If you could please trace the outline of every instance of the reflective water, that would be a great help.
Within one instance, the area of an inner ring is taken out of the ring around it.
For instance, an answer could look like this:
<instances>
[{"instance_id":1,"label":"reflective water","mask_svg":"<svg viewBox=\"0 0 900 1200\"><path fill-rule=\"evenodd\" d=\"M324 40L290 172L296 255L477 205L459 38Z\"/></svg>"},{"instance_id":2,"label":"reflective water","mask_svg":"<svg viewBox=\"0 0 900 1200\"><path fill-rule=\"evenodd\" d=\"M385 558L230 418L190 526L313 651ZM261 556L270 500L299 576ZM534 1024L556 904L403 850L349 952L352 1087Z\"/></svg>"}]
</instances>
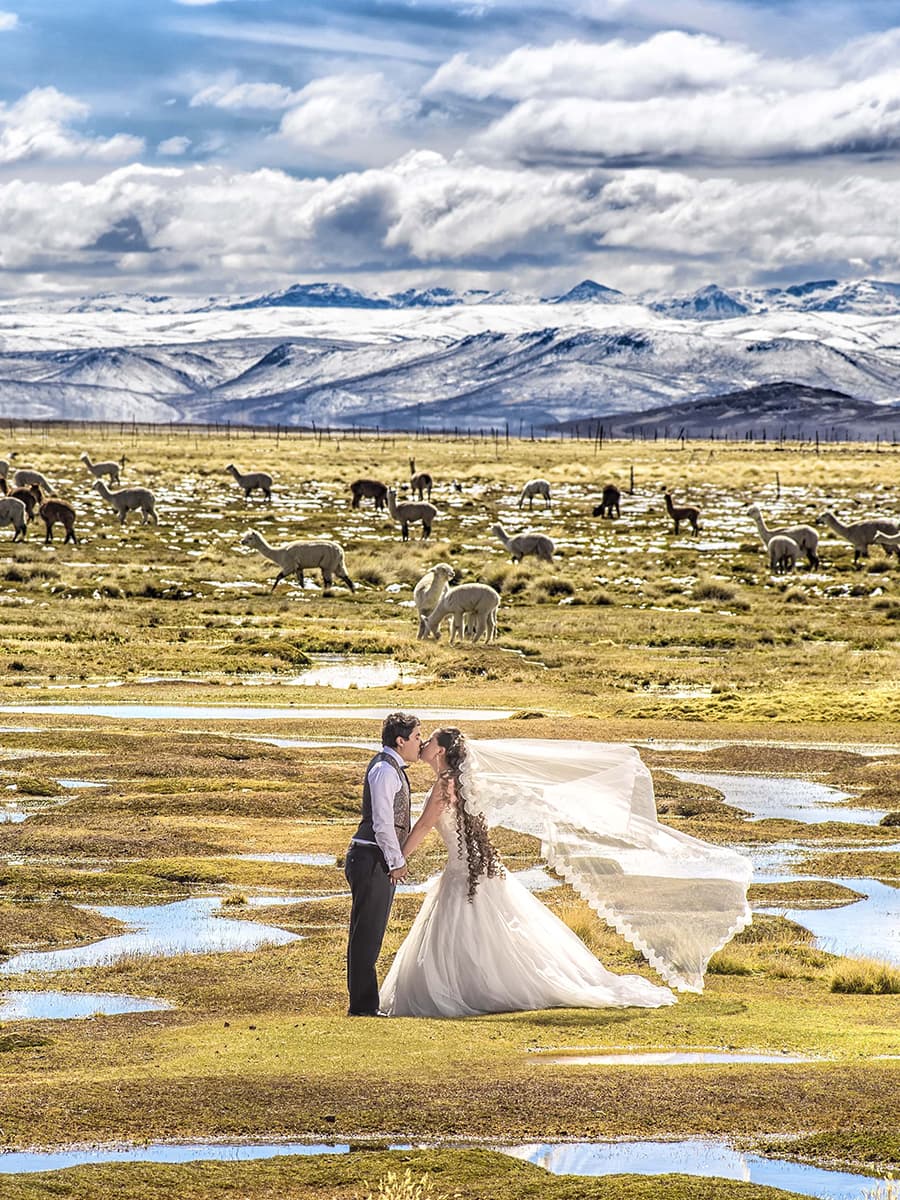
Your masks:
<instances>
[{"instance_id":1,"label":"reflective water","mask_svg":"<svg viewBox=\"0 0 900 1200\"><path fill-rule=\"evenodd\" d=\"M650 1065L659 1066L707 1064L712 1063L751 1063L774 1064L808 1063L816 1060L807 1056L773 1052L766 1053L714 1051L650 1052L634 1052L626 1051L621 1053L571 1054L539 1055L536 1061L553 1065L625 1065L629 1066Z\"/></svg>"},{"instance_id":2,"label":"reflective water","mask_svg":"<svg viewBox=\"0 0 900 1200\"><path fill-rule=\"evenodd\" d=\"M288 685L301 686L324 686L336 688L370 688L391 686L401 682L406 683L420 682L422 678L421 668L398 662L393 659L362 658L346 655L314 655L314 665L298 675L284 680Z\"/></svg>"},{"instance_id":3,"label":"reflective water","mask_svg":"<svg viewBox=\"0 0 900 1200\"><path fill-rule=\"evenodd\" d=\"M90 910L121 921L130 927L129 932L105 938L92 944L51 951L26 952L15 955L0 965L0 975L15 975L31 971L52 972L97 965L107 965L127 957L140 956L172 957L178 955L254 949L267 945L281 945L296 940L298 935L257 922L233 920L217 916L222 904L221 897L204 897L155 906L86 906ZM266 904L277 903L277 898L265 897Z\"/></svg>"},{"instance_id":4,"label":"reflective water","mask_svg":"<svg viewBox=\"0 0 900 1200\"><path fill-rule=\"evenodd\" d=\"M900 747L886 744L864 743L806 742L799 743L765 739L765 743L758 740L726 739L722 740L711 739L691 741L650 737L645 740L632 743L635 747L658 750L694 752L701 753L730 746L747 746L756 747L767 745L780 748L804 750L816 749L830 751L841 751L873 757L880 757L900 754Z\"/></svg>"},{"instance_id":5,"label":"reflective water","mask_svg":"<svg viewBox=\"0 0 900 1200\"><path fill-rule=\"evenodd\" d=\"M0 705L0 712L35 715L94 716L122 719L159 720L321 720L344 719L383 720L389 710L385 707L370 708L345 706L335 707L274 707L191 705L179 704L168 705L121 703L122 704ZM510 718L515 710L499 709L417 708L416 713L422 720L440 722L481 721Z\"/></svg>"},{"instance_id":6,"label":"reflective water","mask_svg":"<svg viewBox=\"0 0 900 1200\"><path fill-rule=\"evenodd\" d=\"M842 803L849 795L822 784L802 779L723 773L712 773L672 770L671 774L682 781L703 784L714 788L723 793L726 803L751 813L753 819L776 818L791 819L806 823L833 821L871 825L879 823L886 810L880 809L846 807Z\"/></svg>"},{"instance_id":7,"label":"reflective water","mask_svg":"<svg viewBox=\"0 0 900 1200\"><path fill-rule=\"evenodd\" d=\"M350 1150L349 1145L311 1145L300 1143L267 1144L263 1143L210 1144L206 1143L178 1144L149 1143L138 1147L98 1148L41 1152L0 1152L0 1174L27 1173L58 1170L71 1167L90 1164L127 1162L184 1163L199 1161L244 1161L290 1155L345 1154Z\"/></svg>"},{"instance_id":8,"label":"reflective water","mask_svg":"<svg viewBox=\"0 0 900 1200\"><path fill-rule=\"evenodd\" d=\"M831 1200L862 1200L867 1191L885 1182L879 1178L836 1171L740 1152L724 1142L710 1139L691 1139L677 1142L632 1141L609 1143L578 1143L558 1145L530 1145L506 1148L505 1153L536 1164L555 1174L596 1176L619 1174L660 1175L673 1173L740 1180Z\"/></svg>"},{"instance_id":9,"label":"reflective water","mask_svg":"<svg viewBox=\"0 0 900 1200\"><path fill-rule=\"evenodd\" d=\"M168 1002L156 999L109 993L79 993L10 991L3 993L0 999L0 1021L58 1019L82 1019L97 1015L115 1015L141 1012L170 1010L172 1006Z\"/></svg>"},{"instance_id":10,"label":"reflective water","mask_svg":"<svg viewBox=\"0 0 900 1200\"><path fill-rule=\"evenodd\" d=\"M838 908L798 909L774 906L762 907L758 911L783 915L811 931L815 935L819 948L843 956L868 958L900 964L900 889L867 878L835 878L831 881L865 894L865 899Z\"/></svg>"}]
</instances>

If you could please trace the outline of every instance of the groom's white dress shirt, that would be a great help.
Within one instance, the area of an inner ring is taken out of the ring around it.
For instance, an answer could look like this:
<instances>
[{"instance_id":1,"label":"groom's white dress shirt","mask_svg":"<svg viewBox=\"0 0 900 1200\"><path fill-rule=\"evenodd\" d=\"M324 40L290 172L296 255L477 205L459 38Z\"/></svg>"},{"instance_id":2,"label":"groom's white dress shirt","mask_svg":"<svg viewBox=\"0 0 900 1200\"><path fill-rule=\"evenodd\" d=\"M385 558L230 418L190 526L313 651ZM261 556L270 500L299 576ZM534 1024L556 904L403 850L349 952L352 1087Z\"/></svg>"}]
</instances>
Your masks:
<instances>
[{"instance_id":1,"label":"groom's white dress shirt","mask_svg":"<svg viewBox=\"0 0 900 1200\"><path fill-rule=\"evenodd\" d=\"M372 821L375 837L374 843L364 839L352 838L351 843L379 846L391 871L402 868L406 863L397 838L394 822L394 798L397 793L397 772L388 762L376 762L368 773L369 792L372 806ZM401 771L406 765L402 757L389 747L383 746L381 751L395 761Z\"/></svg>"}]
</instances>

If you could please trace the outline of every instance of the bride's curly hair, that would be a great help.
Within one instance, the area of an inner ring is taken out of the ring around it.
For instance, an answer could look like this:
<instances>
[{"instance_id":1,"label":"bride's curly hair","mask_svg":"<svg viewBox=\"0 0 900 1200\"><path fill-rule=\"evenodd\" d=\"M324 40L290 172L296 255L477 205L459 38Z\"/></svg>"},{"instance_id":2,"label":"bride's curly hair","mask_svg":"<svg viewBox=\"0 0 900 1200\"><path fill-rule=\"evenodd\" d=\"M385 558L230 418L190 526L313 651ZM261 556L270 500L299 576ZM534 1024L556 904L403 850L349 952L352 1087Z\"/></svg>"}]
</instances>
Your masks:
<instances>
[{"instance_id":1,"label":"bride's curly hair","mask_svg":"<svg viewBox=\"0 0 900 1200\"><path fill-rule=\"evenodd\" d=\"M459 852L466 860L468 871L468 899L471 903L481 878L498 876L501 871L501 862L490 840L486 823L482 814L473 814L467 811L466 802L468 798L461 775L461 767L468 753L465 737L458 728L446 728L437 731L435 735L437 742L446 752L446 770L439 775L447 804L451 799L449 784L452 779L455 791L455 815Z\"/></svg>"}]
</instances>

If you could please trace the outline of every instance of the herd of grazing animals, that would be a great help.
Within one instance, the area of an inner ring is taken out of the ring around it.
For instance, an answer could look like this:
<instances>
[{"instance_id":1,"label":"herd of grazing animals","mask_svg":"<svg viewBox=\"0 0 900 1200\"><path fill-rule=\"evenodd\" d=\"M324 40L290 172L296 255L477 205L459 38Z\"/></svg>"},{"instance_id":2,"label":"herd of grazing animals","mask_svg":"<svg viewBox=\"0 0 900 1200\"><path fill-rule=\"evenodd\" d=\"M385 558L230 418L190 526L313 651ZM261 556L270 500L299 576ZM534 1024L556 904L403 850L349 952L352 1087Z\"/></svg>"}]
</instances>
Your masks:
<instances>
[{"instance_id":1,"label":"herd of grazing animals","mask_svg":"<svg viewBox=\"0 0 900 1200\"><path fill-rule=\"evenodd\" d=\"M453 586L456 572L448 563L436 563L418 580L413 595L418 620L417 637L438 639L445 618L450 621L450 640L494 640L500 597L496 590L480 582ZM8 460L0 460L0 526L12 525L14 542L25 540L28 522L40 515L45 525L45 543L52 542L54 525L62 525L66 541L77 544L75 507L58 497L48 479L32 467L13 470ZM422 524L422 541L428 540L440 512L430 500L435 482L430 472L417 470L414 458L409 460L408 492L419 499L398 499L398 488L370 478L358 478L349 485L354 510L365 500L372 500L376 511L387 510L388 517L400 527L403 542L409 539L409 525ZM248 530L241 544L260 553L280 568L272 587L292 575L304 586L304 570L320 570L324 587L329 589L337 577L353 592L355 587L347 571L343 548L335 541L321 540L273 546L256 530ZM757 528L773 574L789 573L804 556L811 570L819 568L819 533L810 525L768 527L758 504L752 503L745 511ZM93 477L93 488L111 506L123 526L130 512L140 512L141 524L158 523L154 493L143 486L111 489L105 481L117 486L126 460L94 462L85 451L79 458ZM900 554L900 520L882 517L845 524L829 509L817 520L854 548L854 563L867 556L870 545L881 545L887 555ZM490 530L517 564L529 556L551 564L557 551L552 537L534 529L509 534L498 521ZM265 471L242 472L233 462L225 467L249 502L257 489L267 503L272 501L273 476ZM677 536L685 523L696 536L700 529L700 511L696 506L676 503L669 489L664 491L664 504ZM592 509L592 516L613 520L621 516L621 491L610 482L603 487L601 502ZM540 496L546 509L551 508L551 486L545 478L526 480L518 496L518 508Z\"/></svg>"}]
</instances>

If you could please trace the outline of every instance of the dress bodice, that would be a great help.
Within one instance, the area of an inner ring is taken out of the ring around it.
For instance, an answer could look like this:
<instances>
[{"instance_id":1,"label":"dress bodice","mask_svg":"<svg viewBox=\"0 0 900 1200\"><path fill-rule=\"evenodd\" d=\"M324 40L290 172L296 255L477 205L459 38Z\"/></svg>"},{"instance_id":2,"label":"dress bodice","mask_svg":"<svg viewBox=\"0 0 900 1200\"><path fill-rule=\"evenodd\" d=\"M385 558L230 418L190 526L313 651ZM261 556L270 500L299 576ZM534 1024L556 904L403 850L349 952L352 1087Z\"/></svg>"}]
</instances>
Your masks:
<instances>
[{"instance_id":1,"label":"dress bodice","mask_svg":"<svg viewBox=\"0 0 900 1200\"><path fill-rule=\"evenodd\" d=\"M457 830L455 804L451 803L443 808L437 821L435 827L446 848L448 856L447 870L460 869L465 869L466 863L464 851L461 855Z\"/></svg>"}]
</instances>

